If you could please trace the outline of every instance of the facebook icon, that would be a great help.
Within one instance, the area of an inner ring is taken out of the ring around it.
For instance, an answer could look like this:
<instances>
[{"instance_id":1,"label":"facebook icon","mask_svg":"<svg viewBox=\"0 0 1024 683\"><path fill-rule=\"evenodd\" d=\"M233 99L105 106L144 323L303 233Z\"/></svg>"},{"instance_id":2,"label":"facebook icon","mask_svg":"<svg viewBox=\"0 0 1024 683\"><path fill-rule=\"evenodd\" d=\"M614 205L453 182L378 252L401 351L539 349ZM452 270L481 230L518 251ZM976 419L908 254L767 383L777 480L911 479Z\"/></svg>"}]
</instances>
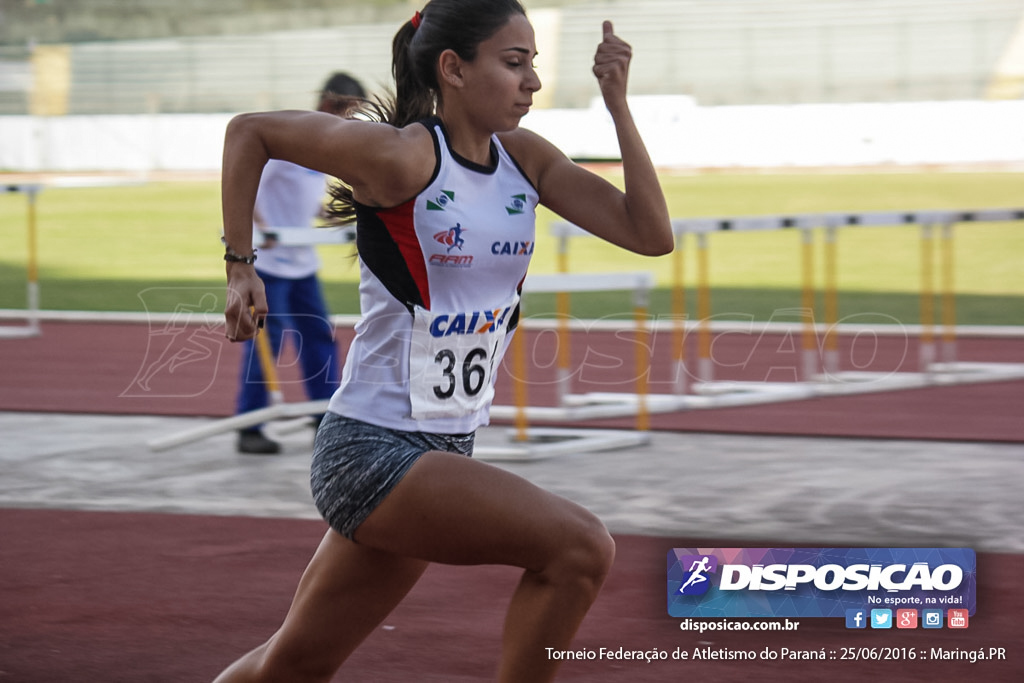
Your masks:
<instances>
[{"instance_id":1,"label":"facebook icon","mask_svg":"<svg viewBox=\"0 0 1024 683\"><path fill-rule=\"evenodd\" d=\"M850 629L865 629L867 624L866 610L862 609L846 609L846 627Z\"/></svg>"}]
</instances>

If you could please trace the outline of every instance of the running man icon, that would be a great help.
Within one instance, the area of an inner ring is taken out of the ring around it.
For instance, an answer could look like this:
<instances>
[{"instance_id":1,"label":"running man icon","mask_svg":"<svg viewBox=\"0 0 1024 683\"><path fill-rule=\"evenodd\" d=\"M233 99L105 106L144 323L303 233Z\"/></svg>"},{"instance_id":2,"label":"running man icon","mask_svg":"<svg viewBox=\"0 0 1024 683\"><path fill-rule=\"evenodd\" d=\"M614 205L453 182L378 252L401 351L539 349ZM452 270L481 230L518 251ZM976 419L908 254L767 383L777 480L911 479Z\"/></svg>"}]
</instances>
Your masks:
<instances>
[{"instance_id":1,"label":"running man icon","mask_svg":"<svg viewBox=\"0 0 1024 683\"><path fill-rule=\"evenodd\" d=\"M458 248L461 252L466 240L461 235L464 230L459 222L453 227L449 228L448 230L439 232L434 235L434 239L447 247L449 254L453 248Z\"/></svg>"},{"instance_id":2,"label":"running man icon","mask_svg":"<svg viewBox=\"0 0 1024 683\"><path fill-rule=\"evenodd\" d=\"M694 560L691 564L688 570L690 573L687 579L679 588L679 593L686 595L706 592L707 586L701 586L699 585L708 582L707 572L714 571L715 567L710 565L711 556L704 555L698 560ZM693 586L699 586L694 590Z\"/></svg>"}]
</instances>

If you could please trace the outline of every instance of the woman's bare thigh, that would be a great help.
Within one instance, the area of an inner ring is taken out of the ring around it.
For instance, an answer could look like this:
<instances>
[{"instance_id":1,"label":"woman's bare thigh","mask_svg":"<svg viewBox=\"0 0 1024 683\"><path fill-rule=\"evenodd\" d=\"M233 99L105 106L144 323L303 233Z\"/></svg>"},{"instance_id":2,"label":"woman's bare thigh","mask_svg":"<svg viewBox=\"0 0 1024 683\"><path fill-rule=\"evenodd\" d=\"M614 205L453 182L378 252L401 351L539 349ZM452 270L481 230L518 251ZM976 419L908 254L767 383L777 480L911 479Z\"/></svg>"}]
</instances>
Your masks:
<instances>
[{"instance_id":1,"label":"woman's bare thigh","mask_svg":"<svg viewBox=\"0 0 1024 683\"><path fill-rule=\"evenodd\" d=\"M582 506L547 491L503 469L459 455L431 451L421 457L384 501L368 517L355 532L357 542L400 555L451 564L504 564L537 570L543 567L553 554L577 541L581 534L606 533L600 521Z\"/></svg>"}]
</instances>

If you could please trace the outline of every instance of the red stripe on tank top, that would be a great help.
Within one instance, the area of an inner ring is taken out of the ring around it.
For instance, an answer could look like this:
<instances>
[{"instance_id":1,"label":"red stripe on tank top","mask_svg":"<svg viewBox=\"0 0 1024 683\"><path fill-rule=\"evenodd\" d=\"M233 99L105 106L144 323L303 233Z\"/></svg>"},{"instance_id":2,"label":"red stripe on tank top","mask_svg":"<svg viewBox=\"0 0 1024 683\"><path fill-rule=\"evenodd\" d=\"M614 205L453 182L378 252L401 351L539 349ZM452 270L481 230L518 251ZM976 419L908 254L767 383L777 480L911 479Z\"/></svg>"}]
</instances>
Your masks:
<instances>
[{"instance_id":1,"label":"red stripe on tank top","mask_svg":"<svg viewBox=\"0 0 1024 683\"><path fill-rule=\"evenodd\" d=\"M381 219L392 238L397 245L408 270L414 281L419 292L423 307L430 310L430 300L429 283L423 251L415 231L414 218L414 212L416 199L415 198L393 208L377 210L377 215Z\"/></svg>"}]
</instances>

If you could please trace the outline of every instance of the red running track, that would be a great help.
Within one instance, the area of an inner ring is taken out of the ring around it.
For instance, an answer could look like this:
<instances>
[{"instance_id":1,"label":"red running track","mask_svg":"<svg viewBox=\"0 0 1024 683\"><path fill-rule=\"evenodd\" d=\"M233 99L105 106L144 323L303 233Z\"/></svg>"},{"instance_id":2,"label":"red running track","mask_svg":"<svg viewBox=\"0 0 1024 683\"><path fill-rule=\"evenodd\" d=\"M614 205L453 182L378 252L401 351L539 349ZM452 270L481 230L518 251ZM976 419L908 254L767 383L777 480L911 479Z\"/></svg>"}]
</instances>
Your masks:
<instances>
[{"instance_id":1,"label":"red running track","mask_svg":"<svg viewBox=\"0 0 1024 683\"><path fill-rule=\"evenodd\" d=\"M239 347L224 340L222 326L169 328L139 324L98 324L45 322L42 337L0 340L0 410L127 414L226 416L232 412L239 369ZM652 427L659 430L1015 442L1024 442L1024 379L822 398L757 406L689 411L653 416ZM712 350L716 379L792 381L799 366L798 337L729 333L716 336ZM574 391L634 391L634 343L629 333L593 332L572 335L572 366ZM916 341L905 337L863 337L841 340L842 368L891 372L917 369ZM548 405L554 402L555 338L553 332L531 332L527 335L530 363L528 382L531 404ZM1024 363L1024 338L974 337L958 341L958 358L967 361ZM651 392L671 392L671 335L665 333L652 339ZM286 400L304 400L294 364L285 356L280 367ZM499 376L497 404L512 404L511 380ZM338 330L340 348L347 349L351 330ZM632 427L632 420L608 420L594 424Z\"/></svg>"},{"instance_id":2,"label":"red running track","mask_svg":"<svg viewBox=\"0 0 1024 683\"><path fill-rule=\"evenodd\" d=\"M326 527L315 521L77 511L0 509L0 681L31 683L82 681L122 683L208 681L235 657L267 637L280 624L298 577ZM839 619L805 620L796 634L734 631L697 634L679 630L680 620L667 617L663 589L668 548L791 545L784 542L618 536L618 556L609 580L578 634L574 647L674 651L766 650L821 651L837 658L824 661L575 661L563 666L558 680L588 682L748 681L753 680L820 681L1024 681L1020 620L1024 605L1018 586L1024 563L1021 555L983 553L978 556L978 615L964 632L850 632ZM41 338L0 340L0 410L218 416L230 413L238 372L238 350L215 328L155 329L135 324L45 323ZM656 429L899 438L1024 441L1024 420L1020 420L1024 381L913 390L654 416ZM506 567L435 567L342 669L338 681L490 681L499 645L502 615L517 574ZM723 379L782 379L797 366L791 338L728 334L716 341L716 370ZM628 337L595 332L573 338L576 391L629 390L632 347ZM964 652L1006 647L1006 661L842 660L843 648L949 648ZM1022 362L1024 345L1020 339L961 339L960 356L964 360ZM531 393L540 404L553 400L545 366L553 356L550 334L532 335ZM870 359L872 369L913 369L914 353L887 340ZM656 339L652 380L668 375L667 346ZM292 367L282 369L289 400L302 400ZM862 366L857 349L845 343L843 357ZM510 403L507 380L497 400Z\"/></svg>"},{"instance_id":3,"label":"red running track","mask_svg":"<svg viewBox=\"0 0 1024 683\"><path fill-rule=\"evenodd\" d=\"M297 579L326 528L319 521L0 509L0 528L5 530L0 586L0 680L22 683L92 682L115 683L208 681L235 658L272 634L287 609ZM802 620L796 632L716 631L699 635L679 630L681 620L667 616L665 596L666 556L671 547L766 547L763 541L750 544L693 539L617 536L617 560L601 594L582 625L573 647L580 649L662 650L670 655L667 661L574 661L563 664L558 680L584 683L706 681L795 681L1007 682L1024 680L1019 618L1024 605L1018 586L1024 563L1019 555L978 555L978 612L965 631L849 631L841 619ZM406 599L346 663L335 680L386 683L417 681L451 683L493 680L504 610L518 575L506 567L431 567ZM903 660L843 661L844 648L908 648L930 652L933 647L971 651L1006 648L1008 660L983 662ZM677 647L693 655L693 650L826 650L826 661L767 661L671 660Z\"/></svg>"}]
</instances>

